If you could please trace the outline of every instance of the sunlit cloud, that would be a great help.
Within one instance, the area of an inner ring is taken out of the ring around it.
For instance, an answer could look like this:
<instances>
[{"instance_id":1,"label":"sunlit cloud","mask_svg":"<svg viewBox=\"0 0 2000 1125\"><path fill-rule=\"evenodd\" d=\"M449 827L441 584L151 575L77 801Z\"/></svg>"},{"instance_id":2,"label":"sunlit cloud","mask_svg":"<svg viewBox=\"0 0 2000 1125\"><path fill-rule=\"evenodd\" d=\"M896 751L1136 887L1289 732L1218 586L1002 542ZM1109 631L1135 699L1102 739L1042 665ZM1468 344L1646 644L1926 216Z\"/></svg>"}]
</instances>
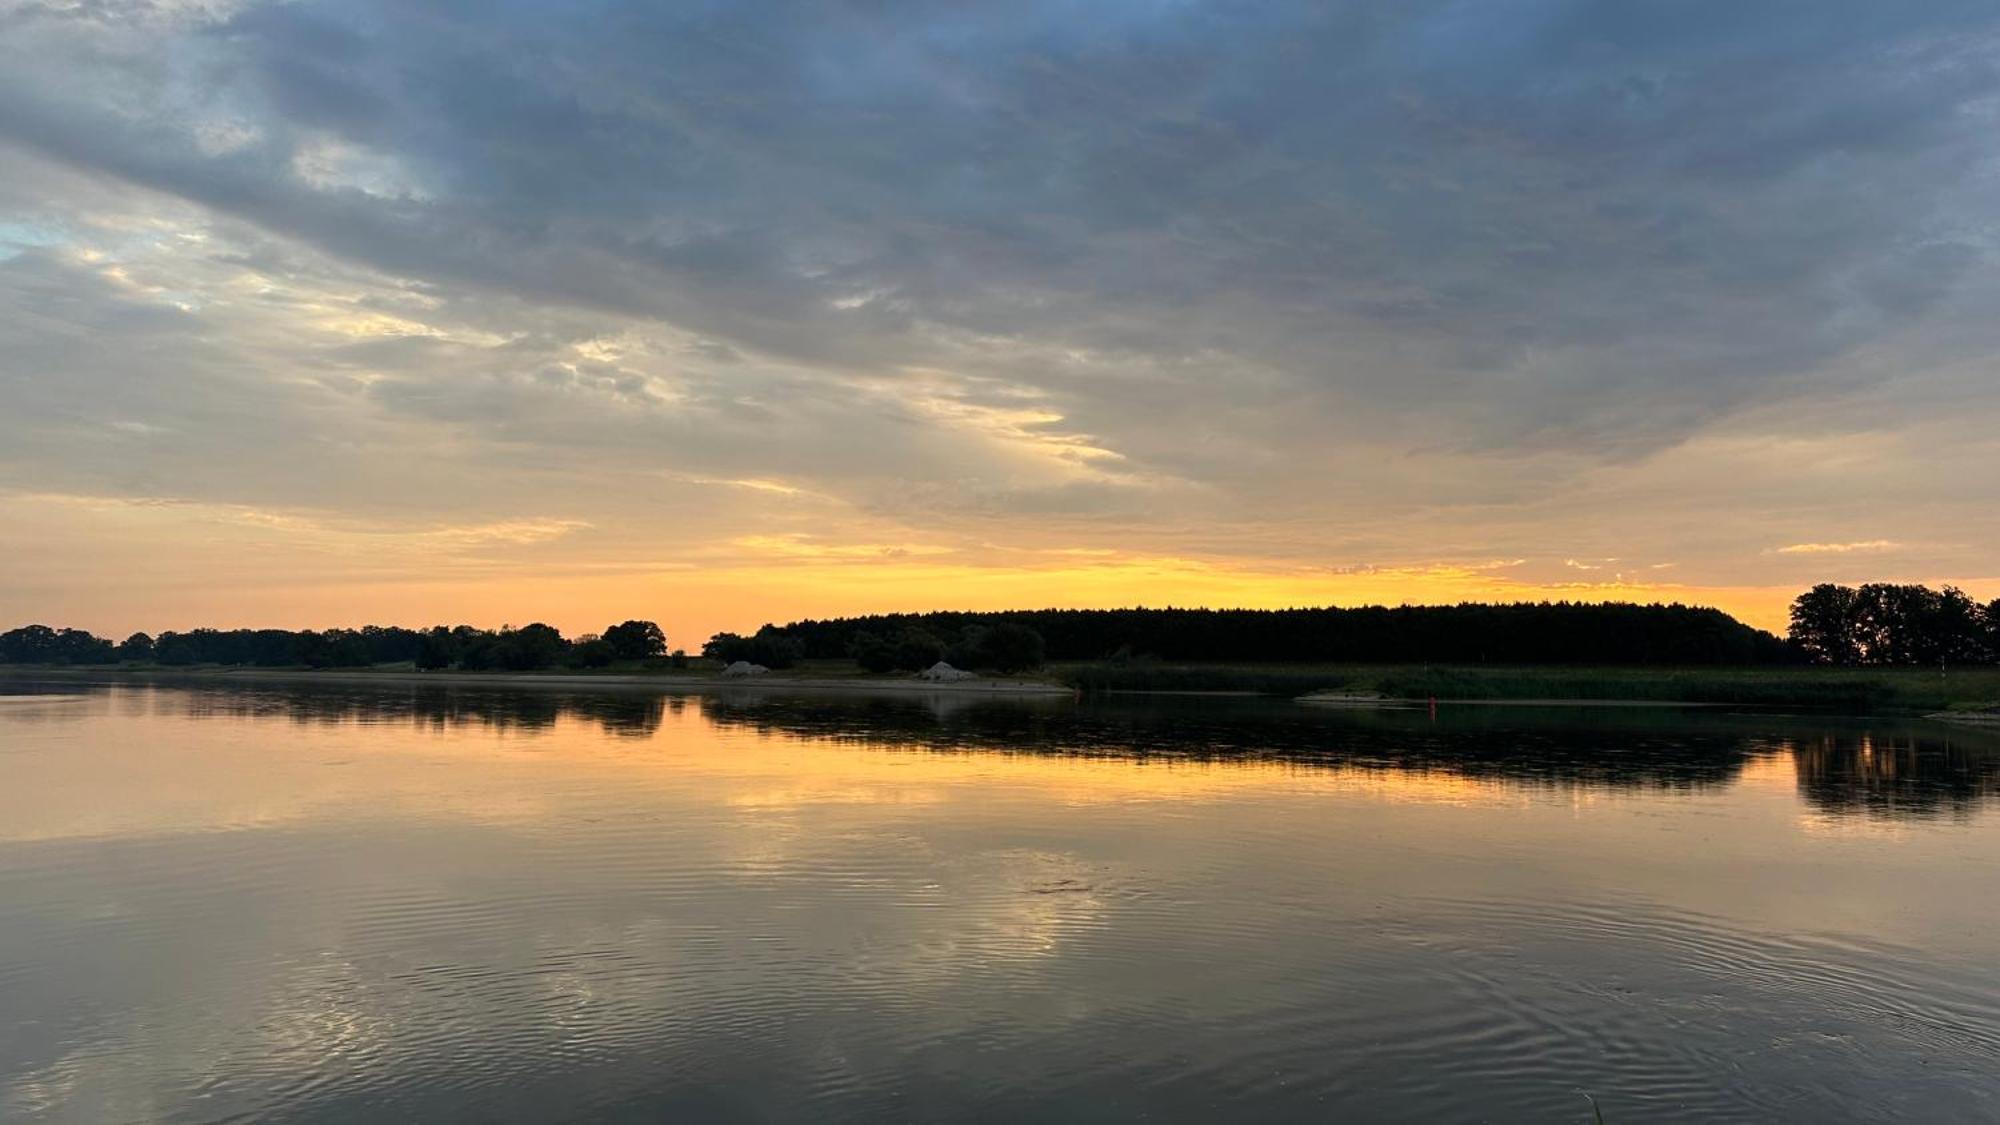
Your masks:
<instances>
[{"instance_id":1,"label":"sunlit cloud","mask_svg":"<svg viewBox=\"0 0 2000 1125\"><path fill-rule=\"evenodd\" d=\"M109 514L127 512L157 519L163 515L172 521L228 525L277 533L298 542L322 546L340 546L351 550L428 552L479 548L488 545L527 545L548 542L591 527L585 520L526 518L472 524L432 526L398 526L364 523L337 516L216 503L174 497L31 494L12 498L19 502Z\"/></svg>"},{"instance_id":2,"label":"sunlit cloud","mask_svg":"<svg viewBox=\"0 0 2000 1125\"><path fill-rule=\"evenodd\" d=\"M961 395L921 391L907 400L910 408L948 428L984 438L1045 461L1088 472L1103 463L1125 461L1124 455L1105 447L1091 435L1062 428L1066 418L1061 412L1041 406L983 403ZM1004 397L1020 397L1019 392L1009 395L1002 391Z\"/></svg>"},{"instance_id":3,"label":"sunlit cloud","mask_svg":"<svg viewBox=\"0 0 2000 1125\"><path fill-rule=\"evenodd\" d=\"M789 498L830 499L821 493L776 480L753 478L720 478L696 474L674 473L669 475L671 479L688 484L739 489Z\"/></svg>"},{"instance_id":4,"label":"sunlit cloud","mask_svg":"<svg viewBox=\"0 0 2000 1125\"><path fill-rule=\"evenodd\" d=\"M751 559L771 561L869 562L948 555L954 553L953 548L941 545L917 543L865 543L829 542L802 532L783 535L745 536L730 541L730 547Z\"/></svg>"},{"instance_id":5,"label":"sunlit cloud","mask_svg":"<svg viewBox=\"0 0 2000 1125\"><path fill-rule=\"evenodd\" d=\"M1802 555L1868 553L1900 550L1904 545L1894 541L1882 539L1860 541L1796 543L1776 548L1777 553Z\"/></svg>"}]
</instances>

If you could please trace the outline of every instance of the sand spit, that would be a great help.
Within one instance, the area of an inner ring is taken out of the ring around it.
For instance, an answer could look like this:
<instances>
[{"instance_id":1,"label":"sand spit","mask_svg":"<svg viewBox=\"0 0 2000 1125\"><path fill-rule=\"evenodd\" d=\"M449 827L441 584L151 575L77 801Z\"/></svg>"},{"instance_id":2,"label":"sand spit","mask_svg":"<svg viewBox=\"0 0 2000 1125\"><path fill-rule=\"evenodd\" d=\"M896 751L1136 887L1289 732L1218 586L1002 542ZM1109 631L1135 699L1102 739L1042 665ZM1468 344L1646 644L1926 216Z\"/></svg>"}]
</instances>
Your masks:
<instances>
[{"instance_id":1,"label":"sand spit","mask_svg":"<svg viewBox=\"0 0 2000 1125\"><path fill-rule=\"evenodd\" d=\"M1934 720L1961 725L1988 728L2000 728L2000 706L1979 709L1935 712L1924 717Z\"/></svg>"},{"instance_id":2,"label":"sand spit","mask_svg":"<svg viewBox=\"0 0 2000 1125\"><path fill-rule=\"evenodd\" d=\"M1297 697L1297 702L1320 707L1344 709L1368 709L1401 708L1412 706L1413 702L1408 700L1389 698L1378 692L1358 692L1320 691Z\"/></svg>"}]
</instances>

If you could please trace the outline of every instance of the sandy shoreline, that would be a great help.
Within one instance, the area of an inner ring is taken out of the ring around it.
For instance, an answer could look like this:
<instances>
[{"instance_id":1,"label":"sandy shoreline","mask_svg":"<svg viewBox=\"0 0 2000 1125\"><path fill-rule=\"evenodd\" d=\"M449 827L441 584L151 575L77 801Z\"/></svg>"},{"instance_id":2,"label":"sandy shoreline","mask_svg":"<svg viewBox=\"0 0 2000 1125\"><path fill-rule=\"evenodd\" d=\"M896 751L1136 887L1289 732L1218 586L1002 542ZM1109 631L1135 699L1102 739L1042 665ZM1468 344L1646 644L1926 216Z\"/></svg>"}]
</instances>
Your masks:
<instances>
[{"instance_id":1,"label":"sandy shoreline","mask_svg":"<svg viewBox=\"0 0 2000 1125\"><path fill-rule=\"evenodd\" d=\"M1987 728L2000 728L2000 709L1983 709L1981 710L1945 711L1932 713L1924 716L1928 719L1972 727Z\"/></svg>"},{"instance_id":2,"label":"sandy shoreline","mask_svg":"<svg viewBox=\"0 0 2000 1125\"><path fill-rule=\"evenodd\" d=\"M6 671L5 678L110 683L299 683L561 690L643 690L670 693L694 693L747 690L780 693L789 691L911 695L935 694L1050 697L1075 695L1075 689L1042 681L980 679L950 682L935 682L901 678L788 676L781 673L750 677L725 677L706 675L648 675L616 673L409 671L242 669L135 670L26 668Z\"/></svg>"}]
</instances>

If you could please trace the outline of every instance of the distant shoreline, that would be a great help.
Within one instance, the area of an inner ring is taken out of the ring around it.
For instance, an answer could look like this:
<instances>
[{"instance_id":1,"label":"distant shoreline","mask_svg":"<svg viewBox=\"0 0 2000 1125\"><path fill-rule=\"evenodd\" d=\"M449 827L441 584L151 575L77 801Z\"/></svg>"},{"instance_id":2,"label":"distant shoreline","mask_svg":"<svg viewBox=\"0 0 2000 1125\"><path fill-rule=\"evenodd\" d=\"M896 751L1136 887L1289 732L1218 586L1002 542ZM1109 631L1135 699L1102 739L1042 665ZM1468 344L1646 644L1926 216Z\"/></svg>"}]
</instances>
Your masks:
<instances>
[{"instance_id":1,"label":"distant shoreline","mask_svg":"<svg viewBox=\"0 0 2000 1125\"><path fill-rule=\"evenodd\" d=\"M1077 694L1075 688L1044 681L989 679L937 682L906 678L791 676L780 673L740 677L694 674L649 675L632 673L403 671L219 668L167 669L67 668L23 666L5 668L0 679L53 679L88 682L315 683L561 690L642 690L695 693L723 690L842 692L902 694L963 694L1001 696L1065 697Z\"/></svg>"},{"instance_id":2,"label":"distant shoreline","mask_svg":"<svg viewBox=\"0 0 2000 1125\"><path fill-rule=\"evenodd\" d=\"M1441 705L1639 707L1723 706L1796 709L1845 714L1898 714L1984 727L2000 723L2000 667L1954 670L1948 681L1927 669L1595 666L1471 666L1279 664L1053 663L1038 676L931 682L906 674L863 673L849 663L826 661L755 676L729 677L710 669L664 671L512 671L414 670L407 665L352 669L269 668L248 666L170 666L0 665L0 682L34 679L75 683L302 684L566 691L649 691L663 693L833 693L899 696L932 695L1043 699L1088 695L1251 697L1292 700L1320 708L1366 710Z\"/></svg>"}]
</instances>

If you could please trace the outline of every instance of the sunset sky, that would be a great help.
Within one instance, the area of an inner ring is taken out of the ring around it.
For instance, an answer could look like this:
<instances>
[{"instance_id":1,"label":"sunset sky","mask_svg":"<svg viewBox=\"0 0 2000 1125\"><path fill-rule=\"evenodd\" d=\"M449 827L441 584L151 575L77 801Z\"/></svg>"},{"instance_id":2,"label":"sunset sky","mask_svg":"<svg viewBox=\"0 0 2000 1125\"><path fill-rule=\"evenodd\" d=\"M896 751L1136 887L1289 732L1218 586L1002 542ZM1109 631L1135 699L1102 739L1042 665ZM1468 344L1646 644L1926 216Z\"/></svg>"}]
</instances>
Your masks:
<instances>
[{"instance_id":1,"label":"sunset sky","mask_svg":"<svg viewBox=\"0 0 2000 1125\"><path fill-rule=\"evenodd\" d=\"M1818 580L1949 581L2000 598L2000 10L1991 0L1591 3L1574 0L1228 4L1175 0L997 3L0 0L0 629L35 620L117 634L196 626L551 622L573 633L648 616L689 649L713 630L857 611L1059 605L1283 605L1553 598L1700 601L1775 628L1796 591Z\"/></svg>"}]
</instances>

